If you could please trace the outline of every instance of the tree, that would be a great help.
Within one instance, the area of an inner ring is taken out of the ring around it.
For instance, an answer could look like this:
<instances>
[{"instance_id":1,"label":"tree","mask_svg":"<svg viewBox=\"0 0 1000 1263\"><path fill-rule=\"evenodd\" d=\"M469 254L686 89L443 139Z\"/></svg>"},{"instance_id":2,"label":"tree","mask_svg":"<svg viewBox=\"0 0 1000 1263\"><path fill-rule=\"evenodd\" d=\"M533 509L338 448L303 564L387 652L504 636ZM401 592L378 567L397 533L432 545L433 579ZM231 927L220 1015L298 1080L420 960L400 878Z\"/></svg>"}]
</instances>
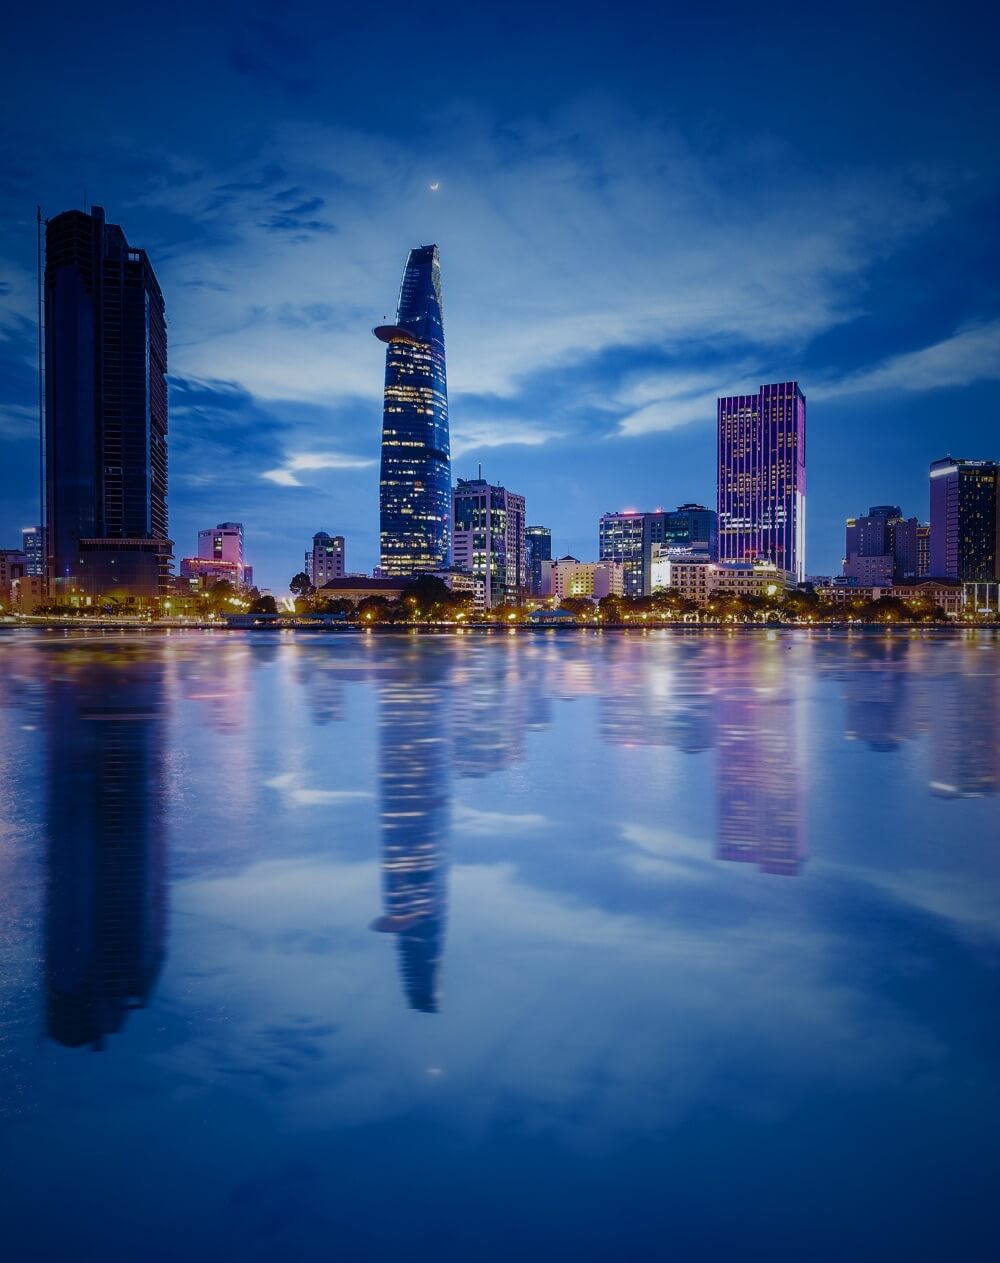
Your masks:
<instances>
[{"instance_id":1,"label":"tree","mask_svg":"<svg viewBox=\"0 0 1000 1263\"><path fill-rule=\"evenodd\" d=\"M346 598L334 598L325 600L316 606L317 612L327 614L353 616L355 612L355 606L353 602Z\"/></svg>"},{"instance_id":2,"label":"tree","mask_svg":"<svg viewBox=\"0 0 1000 1263\"><path fill-rule=\"evenodd\" d=\"M579 618L592 619L596 613L594 602L587 597L569 596L561 600L559 608L567 610Z\"/></svg>"},{"instance_id":3,"label":"tree","mask_svg":"<svg viewBox=\"0 0 1000 1263\"><path fill-rule=\"evenodd\" d=\"M259 596L251 605L249 612L253 614L278 614L277 605L275 599L272 595Z\"/></svg>"},{"instance_id":4,"label":"tree","mask_svg":"<svg viewBox=\"0 0 1000 1263\"><path fill-rule=\"evenodd\" d=\"M389 617L390 603L384 596L369 596L358 603L357 610L359 621L364 624L384 621Z\"/></svg>"},{"instance_id":5,"label":"tree","mask_svg":"<svg viewBox=\"0 0 1000 1263\"><path fill-rule=\"evenodd\" d=\"M296 597L306 598L312 596L316 590L305 572L298 572L292 578L289 583L289 589L292 595Z\"/></svg>"}]
</instances>

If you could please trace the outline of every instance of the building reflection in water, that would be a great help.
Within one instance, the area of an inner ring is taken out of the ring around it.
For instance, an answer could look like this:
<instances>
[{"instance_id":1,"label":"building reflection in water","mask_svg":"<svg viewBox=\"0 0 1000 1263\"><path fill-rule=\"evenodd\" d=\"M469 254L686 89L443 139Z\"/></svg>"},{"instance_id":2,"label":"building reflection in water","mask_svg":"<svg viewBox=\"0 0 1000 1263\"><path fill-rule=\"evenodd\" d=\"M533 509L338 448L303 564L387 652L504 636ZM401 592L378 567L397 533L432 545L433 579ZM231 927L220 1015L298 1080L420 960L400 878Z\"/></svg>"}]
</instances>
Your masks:
<instances>
[{"instance_id":1,"label":"building reflection in water","mask_svg":"<svg viewBox=\"0 0 1000 1263\"><path fill-rule=\"evenodd\" d=\"M108 1035L121 1031L129 1010L146 1006L164 961L167 923L163 802L163 664L129 651L82 650L60 661L57 674L48 684L47 742L48 869L45 947L46 1023L49 1037L65 1046L101 1049Z\"/></svg>"},{"instance_id":2,"label":"building reflection in water","mask_svg":"<svg viewBox=\"0 0 1000 1263\"><path fill-rule=\"evenodd\" d=\"M717 859L755 864L766 874L797 876L806 857L806 836L802 799L802 776L799 745L804 730L799 718L800 703L789 671L777 662L757 659L751 671L734 673L717 699Z\"/></svg>"},{"instance_id":3,"label":"building reflection in water","mask_svg":"<svg viewBox=\"0 0 1000 1263\"><path fill-rule=\"evenodd\" d=\"M449 645L414 637L397 673L378 682L380 823L384 914L373 922L372 929L396 936L401 981L410 1007L421 1012L438 1012L440 1000L440 974L444 946L447 906L448 835L450 820L448 701Z\"/></svg>"},{"instance_id":4,"label":"building reflection in water","mask_svg":"<svg viewBox=\"0 0 1000 1263\"><path fill-rule=\"evenodd\" d=\"M995 686L995 677L984 668L986 657L975 642L955 648L961 655L957 672L936 677L928 682L933 716L930 745L930 790L936 796L946 798L967 798L994 795L1000 792L1000 693Z\"/></svg>"}]
</instances>

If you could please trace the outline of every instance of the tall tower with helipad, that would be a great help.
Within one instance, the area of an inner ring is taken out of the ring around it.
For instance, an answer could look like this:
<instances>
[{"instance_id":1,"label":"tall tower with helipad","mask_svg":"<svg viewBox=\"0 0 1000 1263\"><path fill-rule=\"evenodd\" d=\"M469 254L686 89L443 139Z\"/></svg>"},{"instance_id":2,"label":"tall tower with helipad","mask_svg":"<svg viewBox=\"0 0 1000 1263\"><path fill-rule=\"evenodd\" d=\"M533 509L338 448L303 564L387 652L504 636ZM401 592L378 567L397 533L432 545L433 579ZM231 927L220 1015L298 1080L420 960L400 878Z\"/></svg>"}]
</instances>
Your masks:
<instances>
[{"instance_id":1,"label":"tall tower with helipad","mask_svg":"<svg viewBox=\"0 0 1000 1263\"><path fill-rule=\"evenodd\" d=\"M403 273L395 324L376 327L374 335L387 344L380 477L380 560L383 573L389 576L406 576L451 565L450 517L451 491L449 424L439 251L435 244L411 250Z\"/></svg>"}]
</instances>

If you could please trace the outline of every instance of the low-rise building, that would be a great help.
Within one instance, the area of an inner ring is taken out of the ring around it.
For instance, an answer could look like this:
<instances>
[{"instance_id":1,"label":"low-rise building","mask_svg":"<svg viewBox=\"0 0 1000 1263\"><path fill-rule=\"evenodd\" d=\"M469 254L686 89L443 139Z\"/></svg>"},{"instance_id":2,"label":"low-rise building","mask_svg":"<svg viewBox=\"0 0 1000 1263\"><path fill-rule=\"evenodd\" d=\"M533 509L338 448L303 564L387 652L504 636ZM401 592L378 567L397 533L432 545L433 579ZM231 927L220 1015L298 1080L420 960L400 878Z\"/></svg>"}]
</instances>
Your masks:
<instances>
[{"instance_id":1,"label":"low-rise building","mask_svg":"<svg viewBox=\"0 0 1000 1263\"><path fill-rule=\"evenodd\" d=\"M319 593L326 599L342 599L351 601L355 605L371 597L382 597L389 601L398 600L411 579L403 577L373 577L348 575L342 578L330 580L319 589Z\"/></svg>"},{"instance_id":2,"label":"low-rise building","mask_svg":"<svg viewBox=\"0 0 1000 1263\"><path fill-rule=\"evenodd\" d=\"M931 603L938 606L950 617L958 617L963 611L964 603L963 584L956 581L951 582L931 579L926 579L910 583L879 585L854 585L832 584L828 586L817 586L814 591L824 601L846 605L856 601L868 602L887 597L893 597L908 603Z\"/></svg>"},{"instance_id":3,"label":"low-rise building","mask_svg":"<svg viewBox=\"0 0 1000 1263\"><path fill-rule=\"evenodd\" d=\"M228 581L237 592L243 584L245 568L238 562L231 560L188 557L180 561L180 578L188 581L189 587L204 590L221 581Z\"/></svg>"},{"instance_id":4,"label":"low-rise building","mask_svg":"<svg viewBox=\"0 0 1000 1263\"><path fill-rule=\"evenodd\" d=\"M667 561L669 580L667 586L677 593L701 606L707 605L716 596L774 597L795 586L794 576L768 563L714 563L694 558L681 558Z\"/></svg>"},{"instance_id":5,"label":"low-rise building","mask_svg":"<svg viewBox=\"0 0 1000 1263\"><path fill-rule=\"evenodd\" d=\"M623 563L610 561L582 562L569 555L554 561L542 561L540 566L541 576L541 595L562 599L566 597L587 597L597 600L609 595L623 595L625 588L625 568Z\"/></svg>"}]
</instances>

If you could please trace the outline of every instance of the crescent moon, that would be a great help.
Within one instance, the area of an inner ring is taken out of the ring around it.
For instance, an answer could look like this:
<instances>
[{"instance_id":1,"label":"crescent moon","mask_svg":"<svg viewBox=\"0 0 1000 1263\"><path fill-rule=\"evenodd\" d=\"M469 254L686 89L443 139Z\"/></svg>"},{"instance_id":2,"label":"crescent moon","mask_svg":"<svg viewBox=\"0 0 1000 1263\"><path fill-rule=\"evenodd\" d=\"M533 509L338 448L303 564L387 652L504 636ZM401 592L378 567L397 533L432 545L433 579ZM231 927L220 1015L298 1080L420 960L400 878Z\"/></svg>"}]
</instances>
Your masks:
<instances>
[{"instance_id":1,"label":"crescent moon","mask_svg":"<svg viewBox=\"0 0 1000 1263\"><path fill-rule=\"evenodd\" d=\"M430 183L429 187L431 191L437 191L440 186L440 181L435 181Z\"/></svg>"}]
</instances>

